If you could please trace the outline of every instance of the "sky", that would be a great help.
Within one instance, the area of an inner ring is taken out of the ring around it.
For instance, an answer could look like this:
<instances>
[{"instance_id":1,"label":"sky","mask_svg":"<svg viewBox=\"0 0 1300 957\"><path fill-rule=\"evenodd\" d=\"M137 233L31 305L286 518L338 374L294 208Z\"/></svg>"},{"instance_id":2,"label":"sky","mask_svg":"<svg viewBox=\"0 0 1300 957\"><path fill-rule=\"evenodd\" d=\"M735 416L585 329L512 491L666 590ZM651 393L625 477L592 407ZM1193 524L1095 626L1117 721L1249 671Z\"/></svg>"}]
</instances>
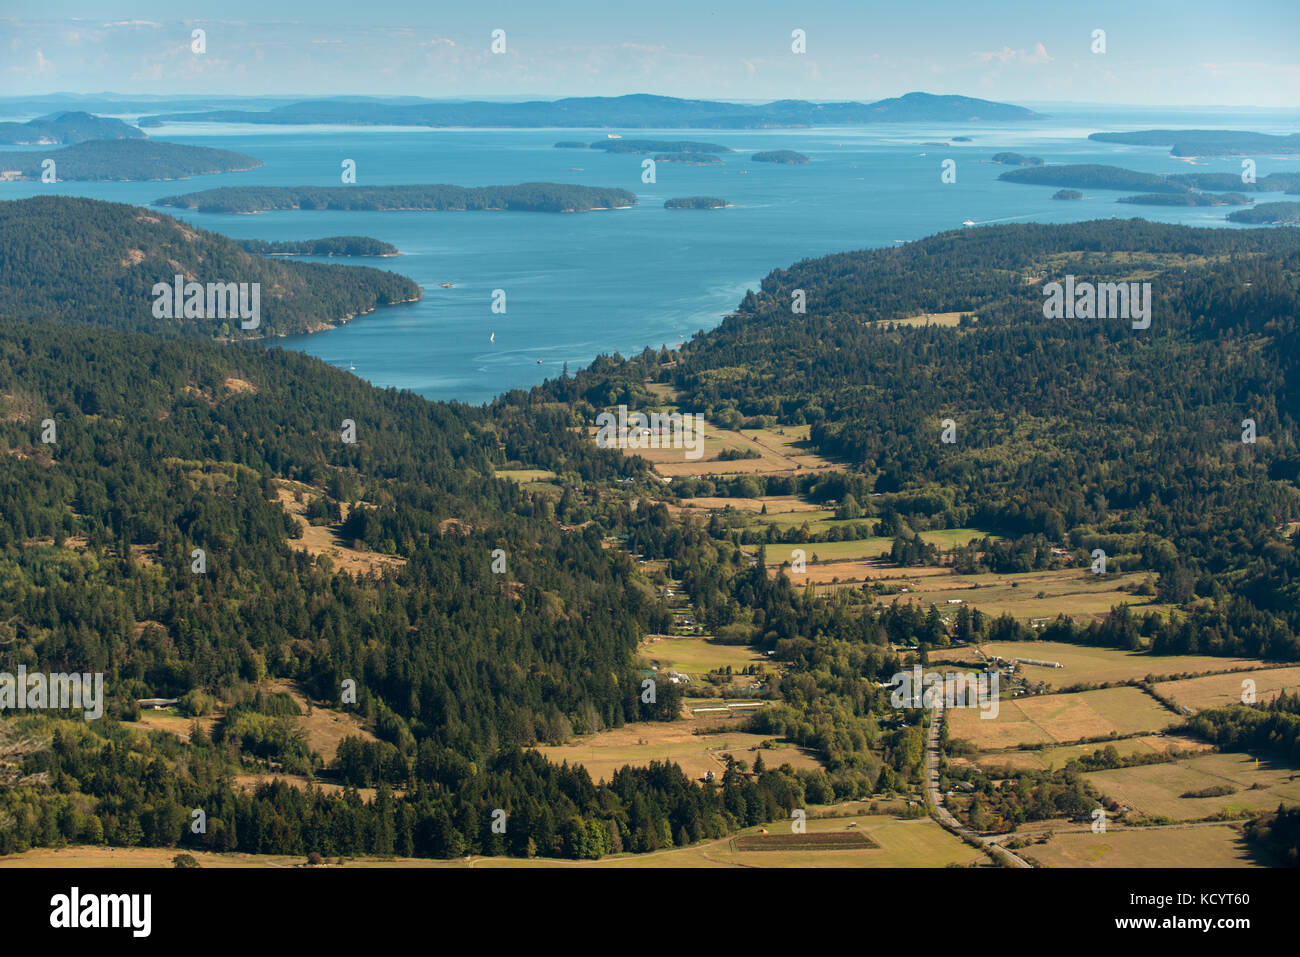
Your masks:
<instances>
[{"instance_id":1,"label":"sky","mask_svg":"<svg viewBox=\"0 0 1300 957\"><path fill-rule=\"evenodd\" d=\"M695 0L470 2L209 0L44 0L36 5L0 0L0 95L36 95L56 92L179 95L387 95L542 98L647 93L707 99L873 100L917 90L1014 102L1074 102L1127 105L1300 107L1300 0L1260 0L1243 5L1195 0L1097 0L1080 4L1063 0L840 0L774 3ZM194 29L205 30L206 51L191 49ZM504 52L492 52L493 31L504 31ZM804 31L805 53L793 51L795 30ZM1104 31L1105 52L1094 51L1098 31Z\"/></svg>"}]
</instances>

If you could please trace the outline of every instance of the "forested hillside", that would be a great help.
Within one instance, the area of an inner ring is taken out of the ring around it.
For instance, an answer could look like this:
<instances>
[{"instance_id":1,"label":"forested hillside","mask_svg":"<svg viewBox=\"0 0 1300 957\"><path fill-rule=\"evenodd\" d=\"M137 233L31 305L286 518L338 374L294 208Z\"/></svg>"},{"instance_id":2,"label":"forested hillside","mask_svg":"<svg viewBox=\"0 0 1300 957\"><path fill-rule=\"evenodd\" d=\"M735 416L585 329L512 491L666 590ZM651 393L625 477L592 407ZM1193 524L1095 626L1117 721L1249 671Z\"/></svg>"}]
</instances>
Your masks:
<instances>
[{"instance_id":1,"label":"forested hillside","mask_svg":"<svg viewBox=\"0 0 1300 957\"><path fill-rule=\"evenodd\" d=\"M600 407L649 378L673 384L681 408L723 423L808 423L816 450L847 462L849 474L798 478L796 487L823 501L851 494L867 516L883 516L914 531L974 526L1001 533L1033 568L1053 546L1104 550L1114 564L1157 571L1159 597L1186 610L1174 619L1140 624L1156 649L1300 659L1300 562L1286 523L1299 519L1300 330L1294 305L1300 296L1300 231L1202 230L1131 220L1064 225L1010 225L947 233L894 249L838 254L772 272L716 330L698 336L670 358L654 351L627 362L598 361L573 380L549 384L547 394ZM1141 280L1151 283L1150 328L1134 330L1128 318L1045 319L1043 286L1070 276L1092 282ZM962 314L956 327L893 325L887 321L928 314ZM796 289L806 296L807 314L792 312ZM1247 418L1255 423L1257 442L1242 442ZM948 418L955 427L955 443L940 441Z\"/></svg>"},{"instance_id":2,"label":"forested hillside","mask_svg":"<svg viewBox=\"0 0 1300 957\"><path fill-rule=\"evenodd\" d=\"M422 295L416 283L396 274L365 267L274 261L247 252L227 237L192 227L162 213L126 205L66 197L41 197L0 203L0 270L6 279L0 285L0 316L10 319L54 318L127 331L144 331L163 336L185 335L206 338L253 338L313 331L385 305L416 300ZM244 329L239 318L160 317L154 312L156 283L172 285L176 274L198 283L260 283L260 320L255 328Z\"/></svg>"},{"instance_id":3,"label":"forested hillside","mask_svg":"<svg viewBox=\"0 0 1300 957\"><path fill-rule=\"evenodd\" d=\"M623 846L645 850L726 830L722 791L705 794L675 771L637 772L599 793L584 772L555 769L512 748L644 718L630 654L641 634L667 623L626 555L602 549L599 517L613 525L620 511L574 497L551 503L490 474L507 449L582 481L611 480L633 465L566 432L566 414L542 410L495 416L378 389L298 353L165 340L62 324L0 323L0 496L0 613L3 666L103 671L111 699L105 720L88 724L37 718L0 721L7 743L0 811L6 814L0 853L61 839L120 844L178 842L190 807L208 808L216 823L192 846L285 852L457 854L467 846L505 851L499 834L486 839L489 810L504 806L514 815L509 850L592 856ZM296 679L313 696L344 706L343 681L356 682L356 710L375 724L384 744L375 773L412 789L396 806L386 789L377 806L278 786L240 796L228 780L243 758L308 773L314 768L302 743L252 688L267 675ZM296 530L276 495L289 480L329 506L350 505L345 534L359 546L402 556L406 564L387 575L344 573L289 547ZM201 694L218 696L231 709L215 747L198 731L187 746L163 734L150 746L115 719L135 715L134 698ZM492 572L494 549L508 556L506 574ZM342 442L344 419L356 423L356 442ZM194 548L205 550L206 571L193 572ZM736 779L730 789L758 793L752 783ZM55 424L54 442L43 443L47 418ZM748 812L765 820L767 797Z\"/></svg>"},{"instance_id":4,"label":"forested hillside","mask_svg":"<svg viewBox=\"0 0 1300 957\"><path fill-rule=\"evenodd\" d=\"M893 249L840 254L774 271L722 325L678 350L596 360L589 369L476 409L379 389L299 353L139 334L0 312L0 669L104 671L110 702L102 721L8 716L0 727L0 854L58 841L189 846L266 853L597 856L678 846L784 817L793 809L923 787L924 715L892 706L882 680L952 641L1052 640L1180 653L1298 659L1300 559L1287 523L1299 520L1297 230L1195 230L1135 220L962 230ZM932 605L876 603L865 588L820 594L768 569L777 529L747 539L721 516L678 516L667 507L682 496L743 494L747 483L776 496L799 493L895 540L890 560L911 565L934 550L916 533L975 526L999 537L952 548L953 571L1038 569L1056 547L1105 550L1117 566L1149 569L1171 613L1138 615L1125 608L1085 625L1061 617L1041 630L964 605L949 625ZM727 764L718 780L701 784L669 763L616 771L603 783L523 749L633 722L675 719L682 691L663 681L657 702L643 698L637 642L675 627L662 584L670 580L719 642L748 645L773 662L748 730L806 748L820 768ZM814 472L662 484L637 459L597 448L583 429L608 404L652 402L646 379L673 386L678 407L726 424L769 422L810 425L810 444L841 464ZM1042 286L1073 274L1078 280L1151 282L1151 326L1135 330L1128 319L1046 319ZM268 680L292 682L314 701L356 714L369 736L345 738L329 767L306 743L286 695L267 692ZM1063 770L1025 781L1024 812L1042 818L1095 805L1079 775ZM187 740L135 724L137 698L179 698L193 716L224 708L210 735L196 720ZM114 293L116 244L46 306L58 318ZM183 227L143 210L83 202L86 217L184 244ZM329 529L357 567L300 548L292 504ZM269 783L241 792L233 776L252 770L328 780L341 791ZM494 476L496 469L553 473L546 490ZM894 324L920 315L961 315L956 326ZM207 833L186 828L190 807L208 811ZM1257 421L1258 442L1242 443L1244 418ZM490 827L497 809L510 816L505 835ZM944 418L954 422L956 442L940 441Z\"/></svg>"}]
</instances>

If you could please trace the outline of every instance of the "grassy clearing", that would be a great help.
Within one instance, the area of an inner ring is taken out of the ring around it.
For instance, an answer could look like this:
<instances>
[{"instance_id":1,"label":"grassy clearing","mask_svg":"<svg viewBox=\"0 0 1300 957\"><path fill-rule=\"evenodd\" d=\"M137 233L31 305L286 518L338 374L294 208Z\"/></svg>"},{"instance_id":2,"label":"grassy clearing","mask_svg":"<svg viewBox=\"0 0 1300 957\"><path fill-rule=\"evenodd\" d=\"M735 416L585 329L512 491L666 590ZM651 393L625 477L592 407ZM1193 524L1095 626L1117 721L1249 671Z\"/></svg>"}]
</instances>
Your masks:
<instances>
[{"instance_id":1,"label":"grassy clearing","mask_svg":"<svg viewBox=\"0 0 1300 957\"><path fill-rule=\"evenodd\" d=\"M557 478L556 473L550 470L542 469L502 469L494 471L495 476L523 484L552 481Z\"/></svg>"},{"instance_id":2,"label":"grassy clearing","mask_svg":"<svg viewBox=\"0 0 1300 957\"><path fill-rule=\"evenodd\" d=\"M185 715L173 708L161 710L142 710L137 726L150 730L157 730L169 732L187 741L189 740L191 727L195 719ZM197 719L199 724L211 739L221 715L214 714Z\"/></svg>"},{"instance_id":3,"label":"grassy clearing","mask_svg":"<svg viewBox=\"0 0 1300 957\"><path fill-rule=\"evenodd\" d=\"M735 673L751 665L768 665L768 659L748 646L720 644L704 638L685 638L651 635L638 647L638 653L649 662L659 665L661 670L671 668L688 675L697 682L705 673L730 666Z\"/></svg>"},{"instance_id":4,"label":"grassy clearing","mask_svg":"<svg viewBox=\"0 0 1300 957\"><path fill-rule=\"evenodd\" d=\"M777 566L790 559L789 550L796 548L802 549L810 566L815 562L836 561L848 559L877 559L889 555L894 539L887 537L871 537L867 539L787 545L783 544L766 546L769 566ZM978 529L963 528L921 532L922 539L944 549L967 544L972 540L985 537L986 533ZM759 517L759 521L768 524L776 524L780 527L798 527L803 524L798 518L799 512L774 513L769 506L769 515ZM805 515L817 515L816 521L809 519L810 531L819 530L835 525L852 524L852 521L827 520L833 513L826 510L804 511ZM742 548L751 554L757 552L757 546L747 545ZM905 573L915 570L889 566L897 572Z\"/></svg>"},{"instance_id":5,"label":"grassy clearing","mask_svg":"<svg viewBox=\"0 0 1300 957\"><path fill-rule=\"evenodd\" d=\"M795 507L785 510L776 510L770 506L767 514L755 516L761 525L771 525L782 531L793 528L799 528L806 524L811 532L822 532L833 526L849 523L845 521L837 521L834 517L834 510L821 507Z\"/></svg>"},{"instance_id":6,"label":"grassy clearing","mask_svg":"<svg viewBox=\"0 0 1300 957\"><path fill-rule=\"evenodd\" d=\"M855 586L871 581L893 582L912 591L917 591L916 583L923 579L950 577L952 573L949 569L932 566L904 568L882 562L876 559L860 559L856 560L828 561L807 565L803 573L795 573L787 569L784 573L797 585L810 583ZM782 572L773 569L773 577Z\"/></svg>"},{"instance_id":7,"label":"grassy clearing","mask_svg":"<svg viewBox=\"0 0 1300 957\"><path fill-rule=\"evenodd\" d=\"M715 734L694 734L697 722L684 720L673 722L638 722L587 737L567 745L538 747L538 751L554 763L567 762L584 766L594 780L608 780L616 770L626 765L646 766L652 761L670 761L678 763L686 775L701 779L709 770L720 776L725 769L725 755L729 754L751 766L765 737L761 735L731 730ZM761 750L765 766L776 767L788 762L796 768L813 769L821 766L816 756L791 744Z\"/></svg>"},{"instance_id":8,"label":"grassy clearing","mask_svg":"<svg viewBox=\"0 0 1300 957\"><path fill-rule=\"evenodd\" d=\"M327 763L332 762L337 753L339 743L347 736L360 737L370 741L377 740L356 715L349 712L311 704L292 681L280 679L267 681L267 689L272 692L283 692L289 694L298 706L300 713L297 719L298 726L305 734L309 748L323 757Z\"/></svg>"},{"instance_id":9,"label":"grassy clearing","mask_svg":"<svg viewBox=\"0 0 1300 957\"><path fill-rule=\"evenodd\" d=\"M1131 686L1070 694L1045 695L1001 701L997 718L984 719L979 709L951 708L948 713L952 737L968 740L980 750L1006 748L1026 743L1037 744L1064 743L1108 735L1134 735L1158 731L1178 722L1179 718L1140 690Z\"/></svg>"},{"instance_id":10,"label":"grassy clearing","mask_svg":"<svg viewBox=\"0 0 1300 957\"><path fill-rule=\"evenodd\" d=\"M681 509L724 510L729 506L738 511L759 513L765 506L770 514L780 513L787 514L822 511L818 505L804 501L795 495L751 498L701 497L681 500Z\"/></svg>"},{"instance_id":11,"label":"grassy clearing","mask_svg":"<svg viewBox=\"0 0 1300 957\"><path fill-rule=\"evenodd\" d=\"M277 495L282 508L289 513L302 531L302 537L287 542L290 548L305 551L314 558L329 557L336 571L344 571L351 574L382 573L398 569L406 564L405 558L354 548L338 533L339 526L311 525L305 517L307 503L313 498L322 495L320 491L297 482L277 481ZM347 518L348 504L340 503L343 519ZM302 491L302 502L294 501L294 490Z\"/></svg>"},{"instance_id":12,"label":"grassy clearing","mask_svg":"<svg viewBox=\"0 0 1300 957\"><path fill-rule=\"evenodd\" d=\"M784 437L776 430L752 430L751 434L723 428L706 421L703 430L702 456L697 459L688 459L686 448L624 448L624 455L638 455L650 462L662 477L700 475L785 474L833 467L831 462L806 448L802 439L788 428ZM754 458L719 459L726 450L754 453ZM588 431L594 442L597 429L593 424Z\"/></svg>"},{"instance_id":13,"label":"grassy clearing","mask_svg":"<svg viewBox=\"0 0 1300 957\"><path fill-rule=\"evenodd\" d=\"M1276 669L1268 669L1235 674L1216 675L1159 683L1155 686L1158 692L1184 706L1197 710L1242 703L1243 681L1248 679L1254 682L1256 699L1260 702L1270 700L1283 690L1293 693L1300 689L1300 666Z\"/></svg>"},{"instance_id":14,"label":"grassy clearing","mask_svg":"<svg viewBox=\"0 0 1300 957\"><path fill-rule=\"evenodd\" d=\"M1138 868L1143 867L1214 868L1263 866L1252 855L1239 826L1216 826L1163 829L1137 828L1113 828L1102 834L1087 832L1056 833L1046 844L1034 845L1022 852L1047 867L1086 868Z\"/></svg>"},{"instance_id":15,"label":"grassy clearing","mask_svg":"<svg viewBox=\"0 0 1300 957\"><path fill-rule=\"evenodd\" d=\"M1088 773L1086 777L1104 794L1148 817L1165 817L1175 820L1198 820L1226 811L1275 809L1280 803L1300 805L1300 771L1271 760L1234 752L1203 755L1176 762ZM1219 796L1181 798L1183 793L1196 793L1215 786L1234 787L1235 793Z\"/></svg>"},{"instance_id":16,"label":"grassy clearing","mask_svg":"<svg viewBox=\"0 0 1300 957\"><path fill-rule=\"evenodd\" d=\"M947 327L955 327L959 325L959 321L963 313L959 312L943 312L941 313L925 313L912 316L889 320L878 320L873 324L880 325L928 326L933 325Z\"/></svg>"},{"instance_id":17,"label":"grassy clearing","mask_svg":"<svg viewBox=\"0 0 1300 957\"><path fill-rule=\"evenodd\" d=\"M1044 682L1054 688L1084 683L1108 683L1179 674L1193 674L1256 666L1262 663L1255 659L1186 655L1161 656L1110 648L1100 648L1046 641L989 643L979 646L985 653L1006 659L1021 658L1060 662L1064 667L1059 669L1030 665L1019 666L1030 682ZM1300 680L1300 668L1292 669L1296 674L1296 680ZM1240 679L1235 685L1240 691Z\"/></svg>"}]
</instances>

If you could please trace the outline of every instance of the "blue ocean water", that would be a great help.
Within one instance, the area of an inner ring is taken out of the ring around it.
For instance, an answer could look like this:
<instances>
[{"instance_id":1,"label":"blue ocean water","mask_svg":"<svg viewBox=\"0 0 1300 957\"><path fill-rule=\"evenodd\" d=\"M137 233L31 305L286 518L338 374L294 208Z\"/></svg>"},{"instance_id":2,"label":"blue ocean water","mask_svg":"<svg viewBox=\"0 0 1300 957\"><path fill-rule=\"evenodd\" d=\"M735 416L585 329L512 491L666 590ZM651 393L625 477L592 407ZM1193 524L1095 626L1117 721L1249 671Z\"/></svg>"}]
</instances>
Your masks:
<instances>
[{"instance_id":1,"label":"blue ocean water","mask_svg":"<svg viewBox=\"0 0 1300 957\"><path fill-rule=\"evenodd\" d=\"M605 354L676 344L717 323L769 270L827 253L895 244L974 222L1061 222L1120 216L1207 226L1225 226L1226 208L1140 207L1115 203L1121 192L1086 190L1082 202L1053 201L1055 189L998 182L1005 167L988 162L992 153L1011 149L1055 163L1106 163L1154 173L1197 171L1240 173L1240 159L1182 161L1169 156L1167 147L1133 147L1088 141L1090 131L1136 128L1243 128L1269 132L1294 132L1297 115L1079 111L1030 124L923 127L917 125L773 131L624 130L624 136L712 141L733 148L718 167L658 163L656 184L641 183L641 156L553 148L558 140L604 140L605 130L459 130L191 125L149 130L151 138L237 150L266 161L258 170L165 183L1 183L0 200L50 191L144 205L167 195L229 185L338 185L342 160L353 159L360 184L447 183L470 186L545 181L627 188L639 197L635 208L580 213L287 211L253 215L218 215L167 209L170 214L231 237L279 240L365 234L397 245L400 258L327 260L376 266L409 276L425 288L422 302L379 310L330 331L283 339L279 344L318 356L379 386L409 389L428 397L481 403L510 388L525 388ZM720 196L735 207L716 210L664 210L666 198L696 195ZM784 166L751 162L753 151L795 149L813 159L808 165ZM1300 171L1300 158L1257 157L1258 174ZM506 290L506 314L491 312L494 289ZM944 159L956 161L956 183L940 182ZM927 145L965 135L971 142Z\"/></svg>"}]
</instances>

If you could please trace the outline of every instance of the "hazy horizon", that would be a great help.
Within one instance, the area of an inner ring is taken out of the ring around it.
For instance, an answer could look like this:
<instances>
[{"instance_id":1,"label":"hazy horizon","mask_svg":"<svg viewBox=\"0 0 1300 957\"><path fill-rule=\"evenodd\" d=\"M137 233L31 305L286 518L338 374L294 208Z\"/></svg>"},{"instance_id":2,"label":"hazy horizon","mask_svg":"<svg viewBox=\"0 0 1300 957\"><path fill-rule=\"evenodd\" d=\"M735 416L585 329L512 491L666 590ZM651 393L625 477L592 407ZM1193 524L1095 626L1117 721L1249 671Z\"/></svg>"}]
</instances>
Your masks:
<instances>
[{"instance_id":1,"label":"hazy horizon","mask_svg":"<svg viewBox=\"0 0 1300 957\"><path fill-rule=\"evenodd\" d=\"M406 0L386 4L365 23L354 7L329 0L280 4L269 19L263 3L198 1L178 19L173 5L157 0L135 1L130 17L106 18L84 0L50 0L37 16L0 19L0 64L9 97L27 97L82 90L113 91L122 95L265 96L273 89L299 89L308 75L316 95L418 96L433 99L555 98L640 93L749 103L781 99L874 101L916 90L1004 101L1115 106L1279 108L1300 107L1300 65L1295 38L1300 35L1300 3L1272 0L1252 6L1250 17L1222 18L1219 5L1205 2L1134 4L1103 0L1083 12L1048 10L1025 0L982 11L975 21L957 0L919 0L903 9L868 9L840 0L807 8L727 0L706 11L682 0L667 0L651 10L624 10L576 0L539 6L515 2L440 10ZM194 29L206 30L204 52L190 48ZM795 30L804 31L804 53L792 50ZM1105 31L1105 52L1095 52L1097 30ZM494 53L493 33L505 32Z\"/></svg>"}]
</instances>

